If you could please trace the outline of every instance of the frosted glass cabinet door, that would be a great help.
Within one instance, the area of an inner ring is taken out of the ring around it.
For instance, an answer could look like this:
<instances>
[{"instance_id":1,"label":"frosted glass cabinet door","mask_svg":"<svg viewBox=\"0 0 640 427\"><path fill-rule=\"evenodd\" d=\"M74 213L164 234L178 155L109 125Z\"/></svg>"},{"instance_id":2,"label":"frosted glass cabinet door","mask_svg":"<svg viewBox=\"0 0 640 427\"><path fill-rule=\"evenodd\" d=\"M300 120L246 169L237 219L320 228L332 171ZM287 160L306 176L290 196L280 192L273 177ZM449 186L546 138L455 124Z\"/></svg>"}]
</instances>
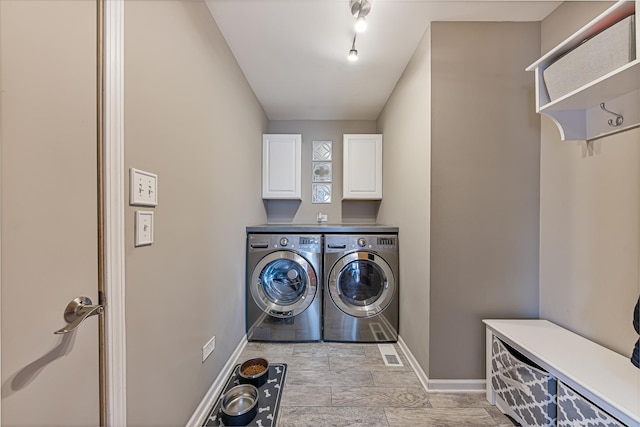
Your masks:
<instances>
[{"instance_id":1,"label":"frosted glass cabinet door","mask_svg":"<svg viewBox=\"0 0 640 427\"><path fill-rule=\"evenodd\" d=\"M343 199L377 200L382 199L382 134L345 134L343 141L343 163L344 167L343 174Z\"/></svg>"},{"instance_id":2,"label":"frosted glass cabinet door","mask_svg":"<svg viewBox=\"0 0 640 427\"><path fill-rule=\"evenodd\" d=\"M263 134L263 147L262 194L262 199L301 199L301 134Z\"/></svg>"}]
</instances>

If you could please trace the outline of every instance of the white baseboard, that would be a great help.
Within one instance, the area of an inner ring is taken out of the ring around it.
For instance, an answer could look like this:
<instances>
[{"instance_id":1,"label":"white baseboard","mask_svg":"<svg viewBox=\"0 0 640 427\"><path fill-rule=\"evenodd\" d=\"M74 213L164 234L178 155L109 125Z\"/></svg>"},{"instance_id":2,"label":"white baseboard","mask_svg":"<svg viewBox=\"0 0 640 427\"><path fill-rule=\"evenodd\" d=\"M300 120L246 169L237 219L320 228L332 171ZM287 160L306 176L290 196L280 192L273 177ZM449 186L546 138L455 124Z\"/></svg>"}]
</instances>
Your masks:
<instances>
[{"instance_id":1,"label":"white baseboard","mask_svg":"<svg viewBox=\"0 0 640 427\"><path fill-rule=\"evenodd\" d=\"M410 364L417 376L424 389L428 392L435 393L485 393L486 387L486 380L471 379L467 380L460 380L456 379L448 380L439 380L429 379L426 374L409 349L403 339L399 335L398 342L401 349L405 354Z\"/></svg>"},{"instance_id":2,"label":"white baseboard","mask_svg":"<svg viewBox=\"0 0 640 427\"><path fill-rule=\"evenodd\" d=\"M398 336L398 344L401 349L404 353L417 376L425 391L429 392L428 385L429 380L426 374L409 349L404 341L401 336Z\"/></svg>"},{"instance_id":3,"label":"white baseboard","mask_svg":"<svg viewBox=\"0 0 640 427\"><path fill-rule=\"evenodd\" d=\"M486 390L486 380L470 379L453 379L449 380L429 380L428 385L429 392L454 393L474 393L485 394Z\"/></svg>"},{"instance_id":4,"label":"white baseboard","mask_svg":"<svg viewBox=\"0 0 640 427\"><path fill-rule=\"evenodd\" d=\"M235 365L236 361L244 349L247 343L247 338L245 334L230 357L196 409L191 418L186 425L186 427L198 427L203 425L210 409L214 404L217 397L221 391L227 379L231 373Z\"/></svg>"}]
</instances>

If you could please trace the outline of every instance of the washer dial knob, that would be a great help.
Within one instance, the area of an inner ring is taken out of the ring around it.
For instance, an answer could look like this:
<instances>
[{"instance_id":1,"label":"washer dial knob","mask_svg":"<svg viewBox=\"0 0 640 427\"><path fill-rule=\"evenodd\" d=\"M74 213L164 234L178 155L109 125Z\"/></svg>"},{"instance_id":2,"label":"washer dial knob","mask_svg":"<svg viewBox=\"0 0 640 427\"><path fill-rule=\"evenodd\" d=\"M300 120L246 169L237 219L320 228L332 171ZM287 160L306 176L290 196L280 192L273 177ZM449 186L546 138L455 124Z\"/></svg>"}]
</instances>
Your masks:
<instances>
[{"instance_id":1,"label":"washer dial knob","mask_svg":"<svg viewBox=\"0 0 640 427\"><path fill-rule=\"evenodd\" d=\"M359 238L357 241L358 246L361 247L365 247L366 245L366 240L363 238Z\"/></svg>"},{"instance_id":2,"label":"washer dial knob","mask_svg":"<svg viewBox=\"0 0 640 427\"><path fill-rule=\"evenodd\" d=\"M280 245L284 247L287 246L287 245L289 241L286 237L282 237L279 242L280 242Z\"/></svg>"}]
</instances>

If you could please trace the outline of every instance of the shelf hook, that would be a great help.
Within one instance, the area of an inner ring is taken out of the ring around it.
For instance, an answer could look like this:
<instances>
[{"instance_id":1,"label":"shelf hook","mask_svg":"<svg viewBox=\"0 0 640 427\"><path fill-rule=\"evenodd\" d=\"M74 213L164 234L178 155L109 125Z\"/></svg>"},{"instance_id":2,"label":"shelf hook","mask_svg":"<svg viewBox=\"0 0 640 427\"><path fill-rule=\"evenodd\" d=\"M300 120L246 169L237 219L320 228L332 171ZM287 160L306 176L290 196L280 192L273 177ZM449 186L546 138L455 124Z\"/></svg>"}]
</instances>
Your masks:
<instances>
[{"instance_id":1,"label":"shelf hook","mask_svg":"<svg viewBox=\"0 0 640 427\"><path fill-rule=\"evenodd\" d=\"M606 112L616 116L615 121L613 120L615 119L609 119L608 122L609 126L614 127L616 127L622 125L624 120L622 115L609 110L605 107L605 103L603 101L600 105L600 108Z\"/></svg>"}]
</instances>

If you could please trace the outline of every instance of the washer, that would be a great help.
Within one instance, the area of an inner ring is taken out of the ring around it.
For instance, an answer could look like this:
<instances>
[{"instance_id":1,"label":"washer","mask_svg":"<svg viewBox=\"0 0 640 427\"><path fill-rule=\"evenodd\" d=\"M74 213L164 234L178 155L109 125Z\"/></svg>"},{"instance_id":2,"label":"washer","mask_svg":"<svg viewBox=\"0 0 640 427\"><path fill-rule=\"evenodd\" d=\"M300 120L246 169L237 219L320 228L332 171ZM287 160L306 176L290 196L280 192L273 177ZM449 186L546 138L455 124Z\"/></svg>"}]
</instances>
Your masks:
<instances>
[{"instance_id":1,"label":"washer","mask_svg":"<svg viewBox=\"0 0 640 427\"><path fill-rule=\"evenodd\" d=\"M247 337L249 341L302 342L318 341L322 339L321 303L322 299L322 235L295 235L247 234L247 272L246 317Z\"/></svg>"},{"instance_id":2,"label":"washer","mask_svg":"<svg viewBox=\"0 0 640 427\"><path fill-rule=\"evenodd\" d=\"M399 265L398 234L381 234L379 235L325 235L324 254L324 264L325 286L323 335L325 341L358 342L396 342L398 336L399 314L399 283L398 279Z\"/></svg>"}]
</instances>

